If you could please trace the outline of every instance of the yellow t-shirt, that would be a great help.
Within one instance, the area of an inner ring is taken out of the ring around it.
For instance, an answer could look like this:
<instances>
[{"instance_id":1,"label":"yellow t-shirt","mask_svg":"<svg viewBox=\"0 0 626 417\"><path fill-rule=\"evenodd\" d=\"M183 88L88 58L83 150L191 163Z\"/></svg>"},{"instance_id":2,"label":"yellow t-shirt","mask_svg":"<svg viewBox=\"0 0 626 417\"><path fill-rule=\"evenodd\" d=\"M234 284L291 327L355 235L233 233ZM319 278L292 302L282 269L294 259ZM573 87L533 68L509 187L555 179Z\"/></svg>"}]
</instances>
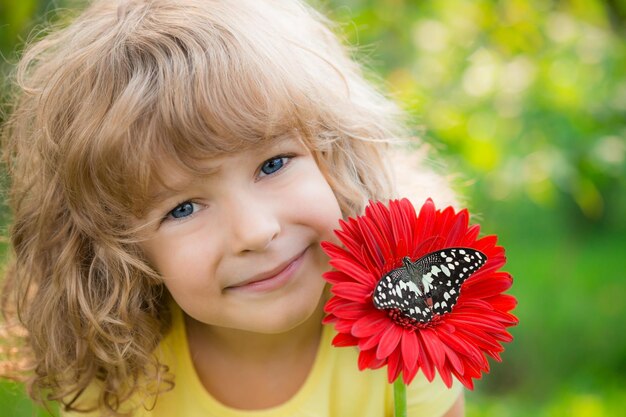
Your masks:
<instances>
[{"instance_id":1,"label":"yellow t-shirt","mask_svg":"<svg viewBox=\"0 0 626 417\"><path fill-rule=\"evenodd\" d=\"M330 344L335 333L332 327L324 326L318 353L310 373L300 390L289 400L281 405L267 409L250 411L234 409L221 404L205 390L196 373L190 357L182 314L179 309L174 309L172 329L160 346L164 359L175 376L175 387L158 398L150 412L140 408L136 413L137 417L290 417L343 417L347 416L374 417L393 417L393 393L391 384L387 382L386 369L359 371L357 367L358 349L348 347L336 348ZM435 417L443 415L453 404L463 390L457 381L450 390L437 378L430 384L420 372L407 389L408 417L424 416ZM66 417L86 416L85 414L61 413ZM94 413L87 416L99 415Z\"/></svg>"}]
</instances>

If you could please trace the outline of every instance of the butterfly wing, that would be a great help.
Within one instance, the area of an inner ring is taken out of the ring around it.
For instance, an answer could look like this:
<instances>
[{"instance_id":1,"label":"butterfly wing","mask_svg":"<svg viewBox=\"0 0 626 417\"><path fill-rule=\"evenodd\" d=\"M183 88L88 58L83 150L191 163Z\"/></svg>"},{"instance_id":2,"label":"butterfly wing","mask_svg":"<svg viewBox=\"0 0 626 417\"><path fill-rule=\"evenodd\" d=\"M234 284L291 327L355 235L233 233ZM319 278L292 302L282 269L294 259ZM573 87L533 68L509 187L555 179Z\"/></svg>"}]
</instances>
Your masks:
<instances>
[{"instance_id":1,"label":"butterfly wing","mask_svg":"<svg viewBox=\"0 0 626 417\"><path fill-rule=\"evenodd\" d=\"M404 315L421 322L427 322L431 320L432 316L432 311L428 306L425 300L423 292L417 283L415 277L412 277L406 267L401 267L391 271L380 280L375 289L373 296L373 302L375 307L379 309L394 309L398 310Z\"/></svg>"},{"instance_id":2,"label":"butterfly wing","mask_svg":"<svg viewBox=\"0 0 626 417\"><path fill-rule=\"evenodd\" d=\"M482 252L469 248L446 248L428 254L416 261L416 265L422 277L422 283L426 296L432 298L432 308L434 313L441 314L450 312L456 303L460 294L461 285L473 274L481 268L486 262L487 258Z\"/></svg>"}]
</instances>

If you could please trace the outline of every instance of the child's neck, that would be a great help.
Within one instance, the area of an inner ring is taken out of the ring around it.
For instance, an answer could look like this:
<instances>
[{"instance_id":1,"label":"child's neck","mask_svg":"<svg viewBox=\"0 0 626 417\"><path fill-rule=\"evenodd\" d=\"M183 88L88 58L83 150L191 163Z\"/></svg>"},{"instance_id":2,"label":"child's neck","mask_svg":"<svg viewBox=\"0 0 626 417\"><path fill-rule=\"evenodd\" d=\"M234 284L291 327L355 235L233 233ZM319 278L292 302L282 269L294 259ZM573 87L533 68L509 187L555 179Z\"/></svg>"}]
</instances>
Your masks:
<instances>
[{"instance_id":1,"label":"child's neck","mask_svg":"<svg viewBox=\"0 0 626 417\"><path fill-rule=\"evenodd\" d=\"M212 396L223 404L234 408L251 410L273 407L284 403L294 395L304 383L314 363L322 331L321 322L323 316L322 303L316 312L303 323L290 331L279 334L260 334L208 326L185 316L190 353L196 371L203 385Z\"/></svg>"}]
</instances>

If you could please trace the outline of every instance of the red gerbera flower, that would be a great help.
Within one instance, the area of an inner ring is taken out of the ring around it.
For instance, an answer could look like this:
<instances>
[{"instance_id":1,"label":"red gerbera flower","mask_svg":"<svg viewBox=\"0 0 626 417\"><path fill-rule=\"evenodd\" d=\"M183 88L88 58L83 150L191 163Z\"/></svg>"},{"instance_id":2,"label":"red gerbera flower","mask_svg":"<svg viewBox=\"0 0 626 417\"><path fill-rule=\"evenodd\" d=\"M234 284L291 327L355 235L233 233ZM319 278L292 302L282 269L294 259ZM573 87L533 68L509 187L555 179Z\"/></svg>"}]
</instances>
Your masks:
<instances>
[{"instance_id":1,"label":"red gerbera flower","mask_svg":"<svg viewBox=\"0 0 626 417\"><path fill-rule=\"evenodd\" d=\"M479 239L479 225L470 225L467 209L457 213L451 206L441 211L436 209L431 199L427 200L418 215L408 199L390 201L389 208L379 202L370 203L362 216L340 221L341 230L334 231L345 247L340 247L330 242L321 242L335 270L325 273L324 277L331 285L332 296L325 306L325 323L333 323L338 333L333 340L334 346L358 346L360 351L358 363L359 369L387 367L389 383L395 381L401 373L404 383L410 383L420 368L430 382L437 371L447 386L452 386L452 374L469 389L473 389L473 379L490 370L486 355L500 361L501 342L509 342L513 339L506 329L518 323L517 318L509 313L516 305L516 298L502 293L513 285L510 274L498 270L506 263L504 248L496 245L497 236L487 236ZM412 267L418 272L409 280Z\"/></svg>"}]
</instances>

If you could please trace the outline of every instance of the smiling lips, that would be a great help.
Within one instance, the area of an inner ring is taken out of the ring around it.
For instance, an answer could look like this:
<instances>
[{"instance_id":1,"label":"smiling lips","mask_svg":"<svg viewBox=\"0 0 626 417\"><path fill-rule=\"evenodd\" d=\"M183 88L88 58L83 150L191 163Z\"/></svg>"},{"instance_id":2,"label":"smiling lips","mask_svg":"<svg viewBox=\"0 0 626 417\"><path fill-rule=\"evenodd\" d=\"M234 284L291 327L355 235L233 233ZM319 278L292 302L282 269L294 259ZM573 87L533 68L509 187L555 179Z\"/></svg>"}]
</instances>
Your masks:
<instances>
[{"instance_id":1,"label":"smiling lips","mask_svg":"<svg viewBox=\"0 0 626 417\"><path fill-rule=\"evenodd\" d=\"M226 287L226 290L231 290L268 291L277 289L290 280L301 264L307 250L305 249L304 251L270 271L258 274L238 284Z\"/></svg>"}]
</instances>

